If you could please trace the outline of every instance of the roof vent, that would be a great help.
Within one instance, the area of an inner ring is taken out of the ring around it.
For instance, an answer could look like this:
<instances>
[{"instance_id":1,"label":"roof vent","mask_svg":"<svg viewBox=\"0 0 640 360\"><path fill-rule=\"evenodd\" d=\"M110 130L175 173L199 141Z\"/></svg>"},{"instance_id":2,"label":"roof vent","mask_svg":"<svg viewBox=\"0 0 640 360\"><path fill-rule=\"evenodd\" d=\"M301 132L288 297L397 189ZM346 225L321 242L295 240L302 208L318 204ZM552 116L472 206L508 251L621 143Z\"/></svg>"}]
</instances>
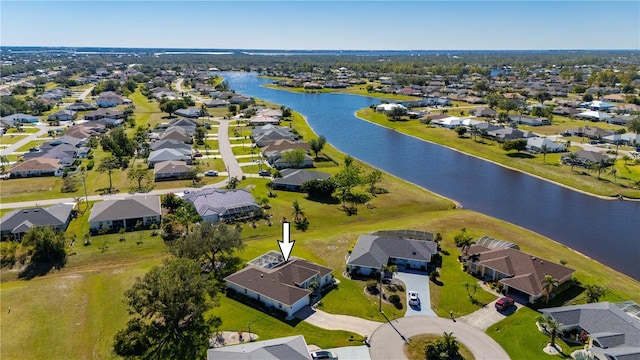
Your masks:
<instances>
[{"instance_id":1,"label":"roof vent","mask_svg":"<svg viewBox=\"0 0 640 360\"><path fill-rule=\"evenodd\" d=\"M264 276L264 274L261 273L260 276L262 279Z\"/></svg>"},{"instance_id":2,"label":"roof vent","mask_svg":"<svg viewBox=\"0 0 640 360\"><path fill-rule=\"evenodd\" d=\"M536 260L536 258L537 257L533 256L532 255L531 260Z\"/></svg>"},{"instance_id":3,"label":"roof vent","mask_svg":"<svg viewBox=\"0 0 640 360\"><path fill-rule=\"evenodd\" d=\"M412 255L416 255L416 251L414 251L416 250L412 251Z\"/></svg>"}]
</instances>

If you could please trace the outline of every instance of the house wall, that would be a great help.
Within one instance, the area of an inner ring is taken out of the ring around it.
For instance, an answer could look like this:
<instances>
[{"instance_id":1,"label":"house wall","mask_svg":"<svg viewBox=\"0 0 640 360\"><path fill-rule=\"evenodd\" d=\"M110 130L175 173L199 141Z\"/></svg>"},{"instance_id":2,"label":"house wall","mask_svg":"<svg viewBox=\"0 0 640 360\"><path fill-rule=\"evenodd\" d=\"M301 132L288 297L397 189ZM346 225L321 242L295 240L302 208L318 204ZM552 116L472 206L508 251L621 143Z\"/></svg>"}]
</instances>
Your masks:
<instances>
[{"instance_id":1,"label":"house wall","mask_svg":"<svg viewBox=\"0 0 640 360\"><path fill-rule=\"evenodd\" d=\"M213 215L203 216L202 219L204 221L215 223L219 221L220 221L220 217L216 214Z\"/></svg>"}]
</instances>

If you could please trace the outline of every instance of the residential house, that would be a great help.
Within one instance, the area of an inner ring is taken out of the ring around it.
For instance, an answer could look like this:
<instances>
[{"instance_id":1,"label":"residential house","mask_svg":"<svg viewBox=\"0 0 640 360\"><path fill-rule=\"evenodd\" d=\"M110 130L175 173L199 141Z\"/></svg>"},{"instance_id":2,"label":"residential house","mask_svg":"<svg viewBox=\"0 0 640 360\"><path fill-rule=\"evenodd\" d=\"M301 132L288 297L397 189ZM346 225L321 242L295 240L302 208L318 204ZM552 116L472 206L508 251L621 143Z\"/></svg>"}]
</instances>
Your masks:
<instances>
[{"instance_id":1,"label":"residential house","mask_svg":"<svg viewBox=\"0 0 640 360\"><path fill-rule=\"evenodd\" d=\"M84 115L84 119L89 121L94 120L98 120L103 118L107 118L120 119L126 118L126 115L121 111L114 109L107 109L101 108L92 112L91 112Z\"/></svg>"},{"instance_id":2,"label":"residential house","mask_svg":"<svg viewBox=\"0 0 640 360\"><path fill-rule=\"evenodd\" d=\"M192 108L183 109L179 109L175 111L175 114L181 116L188 118L197 118L204 115L202 110L201 108L191 107Z\"/></svg>"},{"instance_id":3,"label":"residential house","mask_svg":"<svg viewBox=\"0 0 640 360\"><path fill-rule=\"evenodd\" d=\"M541 309L542 313L556 320L560 325L559 337L569 344L582 344L586 341L588 349L597 360L628 359L640 359L640 310L640 306L631 300L619 303L601 302Z\"/></svg>"},{"instance_id":4,"label":"residential house","mask_svg":"<svg viewBox=\"0 0 640 360\"><path fill-rule=\"evenodd\" d=\"M134 196L122 199L107 200L100 202L94 204L89 217L90 230L96 232L103 228L105 232L116 231L123 228L129 231L136 229L140 225L144 228L148 228L150 225L155 224L159 225L161 221L161 205L159 196L146 195L142 196Z\"/></svg>"},{"instance_id":5,"label":"residential house","mask_svg":"<svg viewBox=\"0 0 640 360\"><path fill-rule=\"evenodd\" d=\"M495 281L505 285L505 293L513 297L532 303L544 295L543 283L547 275L555 279L560 287L565 283L570 280L575 270L523 252L513 248L489 248L475 244L472 244L462 257L468 271L486 281Z\"/></svg>"},{"instance_id":6,"label":"residential house","mask_svg":"<svg viewBox=\"0 0 640 360\"><path fill-rule=\"evenodd\" d=\"M297 137L289 128L279 128L259 133L258 135L254 135L253 138L254 141L258 147L263 147L273 142L280 140L284 140L295 141Z\"/></svg>"},{"instance_id":7,"label":"residential house","mask_svg":"<svg viewBox=\"0 0 640 360\"><path fill-rule=\"evenodd\" d=\"M431 119L431 124L434 125L440 126L449 129L453 129L459 126L462 126L463 120L464 119L454 116L448 116L448 117L432 120Z\"/></svg>"},{"instance_id":8,"label":"residential house","mask_svg":"<svg viewBox=\"0 0 640 360\"><path fill-rule=\"evenodd\" d=\"M320 289L332 286L334 282L331 268L322 266L297 257L291 257L286 263L280 252L273 250L249 262L245 268L225 278L227 289L240 295L251 298L260 302L268 309L272 308L282 312L288 317L291 317L298 311L312 302L310 287L316 284Z\"/></svg>"},{"instance_id":9,"label":"residential house","mask_svg":"<svg viewBox=\"0 0 640 360\"><path fill-rule=\"evenodd\" d=\"M593 101L580 104L581 107L588 108L595 111L606 111L611 109L615 107L616 105L598 100Z\"/></svg>"},{"instance_id":10,"label":"residential house","mask_svg":"<svg viewBox=\"0 0 640 360\"><path fill-rule=\"evenodd\" d=\"M75 204L65 204L61 203L47 207L39 207L13 210L5 214L0 220L0 235L2 240L6 239L10 236L12 240L20 241L25 232L33 227L38 226L42 227L46 226L51 227L54 231L59 232L65 231L70 221L72 212L74 208Z\"/></svg>"},{"instance_id":11,"label":"residential house","mask_svg":"<svg viewBox=\"0 0 640 360\"><path fill-rule=\"evenodd\" d=\"M535 118L527 116L519 115L510 115L509 120L510 118L510 121L517 124L521 124L531 126L538 126L549 125L552 123L546 118Z\"/></svg>"},{"instance_id":12,"label":"residential house","mask_svg":"<svg viewBox=\"0 0 640 360\"><path fill-rule=\"evenodd\" d=\"M566 151L565 146L561 144L555 142L547 138L537 137L527 138L527 144L526 148L528 152L533 153L543 153L543 146L546 147L546 153L553 153Z\"/></svg>"},{"instance_id":13,"label":"residential house","mask_svg":"<svg viewBox=\"0 0 640 360\"><path fill-rule=\"evenodd\" d=\"M209 108L226 107L230 104L227 101L219 99L212 99L212 100L204 102L204 105Z\"/></svg>"},{"instance_id":14,"label":"residential house","mask_svg":"<svg viewBox=\"0 0 640 360\"><path fill-rule=\"evenodd\" d=\"M46 158L38 157L35 158L16 163L9 171L10 177L15 178L40 176L62 176L60 161L54 158Z\"/></svg>"},{"instance_id":15,"label":"residential house","mask_svg":"<svg viewBox=\"0 0 640 360\"><path fill-rule=\"evenodd\" d=\"M158 163L168 161L185 161L188 163L190 163L192 153L191 149L169 148L162 148L162 149L151 151L149 155L147 160L149 167L154 167Z\"/></svg>"},{"instance_id":16,"label":"residential house","mask_svg":"<svg viewBox=\"0 0 640 360\"><path fill-rule=\"evenodd\" d=\"M272 360L279 360L283 359L292 360L312 360L305 338L301 335L297 335L287 337L265 340L248 341L242 344L208 349L207 354L207 360L234 360L249 359Z\"/></svg>"},{"instance_id":17,"label":"residential house","mask_svg":"<svg viewBox=\"0 0 640 360\"><path fill-rule=\"evenodd\" d=\"M248 121L249 125L252 126L261 126L269 124L278 125L280 124L280 119L275 118L263 115L258 115L251 117Z\"/></svg>"},{"instance_id":18,"label":"residential house","mask_svg":"<svg viewBox=\"0 0 640 360\"><path fill-rule=\"evenodd\" d=\"M496 140L501 142L511 140L524 139L536 136L530 132L520 130L511 128L500 128L500 129L488 131L488 136L496 139Z\"/></svg>"},{"instance_id":19,"label":"residential house","mask_svg":"<svg viewBox=\"0 0 640 360\"><path fill-rule=\"evenodd\" d=\"M152 151L163 149L178 149L182 150L186 154L191 154L191 145L179 140L168 139L166 140L158 140L152 143L151 146Z\"/></svg>"},{"instance_id":20,"label":"residential house","mask_svg":"<svg viewBox=\"0 0 640 360\"><path fill-rule=\"evenodd\" d=\"M243 189L226 190L221 190L213 188L207 188L199 191L192 191L184 195L183 199L192 203L203 221L217 222L220 221L234 221L234 220L251 218L261 211L261 207L256 202L251 193Z\"/></svg>"},{"instance_id":21,"label":"residential house","mask_svg":"<svg viewBox=\"0 0 640 360\"><path fill-rule=\"evenodd\" d=\"M552 114L556 115L567 116L571 116L576 114L580 112L581 111L573 107L561 106L560 107L556 107L552 110Z\"/></svg>"},{"instance_id":22,"label":"residential house","mask_svg":"<svg viewBox=\"0 0 640 360\"><path fill-rule=\"evenodd\" d=\"M603 163L606 165L612 165L612 159L607 155L591 151L582 150L575 152L578 157L574 160L571 159L571 154L563 154L560 161L564 164L583 167L586 168L591 168L594 164Z\"/></svg>"},{"instance_id":23,"label":"residential house","mask_svg":"<svg viewBox=\"0 0 640 360\"><path fill-rule=\"evenodd\" d=\"M628 115L619 115L617 116L611 117L605 120L607 123L612 124L623 126L627 127L628 122L635 118L634 116Z\"/></svg>"},{"instance_id":24,"label":"residential house","mask_svg":"<svg viewBox=\"0 0 640 360\"><path fill-rule=\"evenodd\" d=\"M486 107L479 107L471 111L472 116L481 117L493 118L497 117L498 114L496 110Z\"/></svg>"},{"instance_id":25,"label":"residential house","mask_svg":"<svg viewBox=\"0 0 640 360\"><path fill-rule=\"evenodd\" d=\"M269 162L274 168L279 169L283 169L290 168L294 167L294 165L286 161L283 157L284 154L291 150L276 150L272 151L266 152L267 158ZM313 158L309 154L305 153L303 161L297 165L297 168L306 168L313 167Z\"/></svg>"},{"instance_id":26,"label":"residential house","mask_svg":"<svg viewBox=\"0 0 640 360\"><path fill-rule=\"evenodd\" d=\"M617 113L624 113L639 114L640 112L640 105L634 104L621 104L611 109Z\"/></svg>"},{"instance_id":27,"label":"residential house","mask_svg":"<svg viewBox=\"0 0 640 360\"><path fill-rule=\"evenodd\" d=\"M347 260L347 270L352 273L366 276L379 273L382 266L396 265L399 270L409 269L427 271L433 256L438 252L437 245L433 240L433 234L424 232L408 231L384 231L366 235L360 235L357 242Z\"/></svg>"},{"instance_id":28,"label":"residential house","mask_svg":"<svg viewBox=\"0 0 640 360\"><path fill-rule=\"evenodd\" d=\"M181 127L170 127L160 136L160 140L174 140L186 143L192 143L193 141L192 135L189 130Z\"/></svg>"},{"instance_id":29,"label":"residential house","mask_svg":"<svg viewBox=\"0 0 640 360\"><path fill-rule=\"evenodd\" d=\"M121 96L114 92L109 91L105 92L99 93L96 103L98 107L104 108L113 107L123 104L125 99Z\"/></svg>"},{"instance_id":30,"label":"residential house","mask_svg":"<svg viewBox=\"0 0 640 360\"><path fill-rule=\"evenodd\" d=\"M79 103L73 103L67 106L65 110L78 111L85 111L96 110L97 108L95 105L81 102Z\"/></svg>"},{"instance_id":31,"label":"residential house","mask_svg":"<svg viewBox=\"0 0 640 360\"><path fill-rule=\"evenodd\" d=\"M155 164L154 169L154 175L155 181L169 180L178 179L183 179L187 178L192 168L191 166L187 165L185 161L163 161Z\"/></svg>"},{"instance_id":32,"label":"residential house","mask_svg":"<svg viewBox=\"0 0 640 360\"><path fill-rule=\"evenodd\" d=\"M77 116L77 112L72 110L64 109L59 111L58 111L48 116L48 121L73 121L75 120Z\"/></svg>"},{"instance_id":33,"label":"residential house","mask_svg":"<svg viewBox=\"0 0 640 360\"><path fill-rule=\"evenodd\" d=\"M302 191L302 184L307 181L314 180L325 180L329 178L330 174L319 172L300 169L285 169L280 172L281 176L273 180L273 189L277 190L298 191Z\"/></svg>"},{"instance_id":34,"label":"residential house","mask_svg":"<svg viewBox=\"0 0 640 360\"><path fill-rule=\"evenodd\" d=\"M608 143L619 145L640 146L640 134L632 133L625 133L623 134L615 134L603 137L602 140Z\"/></svg>"},{"instance_id":35,"label":"residential house","mask_svg":"<svg viewBox=\"0 0 640 360\"><path fill-rule=\"evenodd\" d=\"M238 105L243 103L247 103L251 104L255 101L251 98L246 96L240 95L235 95L228 99L228 100L230 104L233 104Z\"/></svg>"},{"instance_id":36,"label":"residential house","mask_svg":"<svg viewBox=\"0 0 640 360\"><path fill-rule=\"evenodd\" d=\"M567 130L564 134L575 136L579 136L586 137L596 140L614 134L614 132L609 130L605 130L597 127L589 126L580 127Z\"/></svg>"},{"instance_id":37,"label":"residential house","mask_svg":"<svg viewBox=\"0 0 640 360\"><path fill-rule=\"evenodd\" d=\"M386 113L390 113L395 110L398 109L406 113L407 109L404 105L395 103L384 103L376 106L376 111Z\"/></svg>"},{"instance_id":38,"label":"residential house","mask_svg":"<svg viewBox=\"0 0 640 360\"><path fill-rule=\"evenodd\" d=\"M590 111L586 111L573 115L577 118L593 121L605 121L610 118L611 118L611 115L598 111L592 110L588 110Z\"/></svg>"},{"instance_id":39,"label":"residential house","mask_svg":"<svg viewBox=\"0 0 640 360\"><path fill-rule=\"evenodd\" d=\"M298 141L292 141L285 139L277 140L269 143L265 145L262 149L262 153L266 158L266 152L270 151L281 150L301 149L306 152L310 152L310 147L309 143Z\"/></svg>"},{"instance_id":40,"label":"residential house","mask_svg":"<svg viewBox=\"0 0 640 360\"><path fill-rule=\"evenodd\" d=\"M608 102L625 103L626 101L626 99L624 95L618 94L610 94L602 97L603 100Z\"/></svg>"},{"instance_id":41,"label":"residential house","mask_svg":"<svg viewBox=\"0 0 640 360\"><path fill-rule=\"evenodd\" d=\"M9 115L1 118L0 123L7 127L13 127L19 124L31 124L38 123L39 119L36 117L31 115L20 113Z\"/></svg>"}]
</instances>

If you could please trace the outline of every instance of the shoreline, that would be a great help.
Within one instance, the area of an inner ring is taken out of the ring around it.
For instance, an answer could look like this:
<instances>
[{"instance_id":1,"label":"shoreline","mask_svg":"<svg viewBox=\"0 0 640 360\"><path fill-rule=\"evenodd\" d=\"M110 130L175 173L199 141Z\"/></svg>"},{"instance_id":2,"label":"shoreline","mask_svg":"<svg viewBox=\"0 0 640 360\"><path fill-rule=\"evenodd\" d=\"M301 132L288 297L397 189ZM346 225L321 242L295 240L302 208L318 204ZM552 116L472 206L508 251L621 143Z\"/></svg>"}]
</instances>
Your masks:
<instances>
[{"instance_id":1,"label":"shoreline","mask_svg":"<svg viewBox=\"0 0 640 360\"><path fill-rule=\"evenodd\" d=\"M359 119L386 129L398 132L406 136L409 136L421 141L444 147L450 150L482 160L486 161L510 170L519 172L562 187L587 195L604 200L611 200L640 202L640 199L616 196L615 197L600 195L596 194L572 187L544 177L534 174L488 159L445 145L418 137L414 135L408 134L398 130L358 116L356 111L353 115Z\"/></svg>"}]
</instances>

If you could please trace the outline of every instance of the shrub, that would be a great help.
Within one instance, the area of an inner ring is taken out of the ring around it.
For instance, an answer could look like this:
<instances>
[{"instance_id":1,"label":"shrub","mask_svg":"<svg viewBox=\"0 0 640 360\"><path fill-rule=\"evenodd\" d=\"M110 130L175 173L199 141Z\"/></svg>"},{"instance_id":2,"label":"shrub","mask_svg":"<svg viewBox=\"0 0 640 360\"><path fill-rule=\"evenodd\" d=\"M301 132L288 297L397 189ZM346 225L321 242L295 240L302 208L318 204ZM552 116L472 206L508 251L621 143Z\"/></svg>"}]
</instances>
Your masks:
<instances>
[{"instance_id":1,"label":"shrub","mask_svg":"<svg viewBox=\"0 0 640 360\"><path fill-rule=\"evenodd\" d=\"M90 160L87 164L87 170L92 170L94 166L95 165L94 160Z\"/></svg>"},{"instance_id":2,"label":"shrub","mask_svg":"<svg viewBox=\"0 0 640 360\"><path fill-rule=\"evenodd\" d=\"M395 294L389 296L389 301L394 304L401 302L399 301L401 300L399 295Z\"/></svg>"}]
</instances>

